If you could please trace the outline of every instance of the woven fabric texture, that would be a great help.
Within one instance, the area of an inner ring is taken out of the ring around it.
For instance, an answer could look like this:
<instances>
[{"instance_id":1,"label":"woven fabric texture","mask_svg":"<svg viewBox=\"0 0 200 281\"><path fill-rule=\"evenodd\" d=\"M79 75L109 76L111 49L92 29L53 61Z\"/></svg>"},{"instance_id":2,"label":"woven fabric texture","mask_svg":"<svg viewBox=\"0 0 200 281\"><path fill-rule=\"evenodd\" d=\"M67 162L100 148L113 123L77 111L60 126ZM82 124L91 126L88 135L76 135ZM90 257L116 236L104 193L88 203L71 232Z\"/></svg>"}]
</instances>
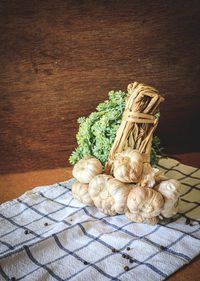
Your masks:
<instances>
[{"instance_id":1,"label":"woven fabric texture","mask_svg":"<svg viewBox=\"0 0 200 281\"><path fill-rule=\"evenodd\" d=\"M48 186L37 187L18 198L2 204L0 208L0 280L10 280L14 277L18 280L79 280L83 281L94 280L100 281L111 280L137 280L141 281L154 280L164 280L170 275L184 265L188 263L200 253L200 170L194 167L186 166L175 160L169 159L161 159L158 166L168 178L178 179L182 185L182 191L180 209L176 216L170 219L160 220L156 226L141 224L128 221L124 215L110 217L98 211L96 207L89 207L72 198L71 187L76 180L72 179L68 181Z\"/></svg>"}]
</instances>

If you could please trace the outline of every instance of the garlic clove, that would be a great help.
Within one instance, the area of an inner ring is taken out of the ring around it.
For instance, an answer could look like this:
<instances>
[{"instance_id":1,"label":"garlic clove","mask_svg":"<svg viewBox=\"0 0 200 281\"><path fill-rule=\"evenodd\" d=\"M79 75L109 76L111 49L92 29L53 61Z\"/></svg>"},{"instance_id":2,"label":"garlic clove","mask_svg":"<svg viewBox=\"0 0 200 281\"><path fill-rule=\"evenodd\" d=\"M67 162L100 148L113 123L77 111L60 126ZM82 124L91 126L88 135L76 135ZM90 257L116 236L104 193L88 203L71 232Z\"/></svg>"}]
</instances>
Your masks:
<instances>
[{"instance_id":1,"label":"garlic clove","mask_svg":"<svg viewBox=\"0 0 200 281\"><path fill-rule=\"evenodd\" d=\"M89 188L89 184L82 183L78 182L77 182L72 185L72 196L77 200L89 206L93 206L94 204L93 200L92 200L90 195L89 194L88 190Z\"/></svg>"},{"instance_id":2,"label":"garlic clove","mask_svg":"<svg viewBox=\"0 0 200 281\"><path fill-rule=\"evenodd\" d=\"M93 178L89 184L89 193L96 207L102 212L108 215L112 215L121 214L125 213L126 207L127 209L127 203L126 205L128 195L130 191L133 187L133 185L123 183L109 175L101 174Z\"/></svg>"},{"instance_id":3,"label":"garlic clove","mask_svg":"<svg viewBox=\"0 0 200 281\"><path fill-rule=\"evenodd\" d=\"M160 183L158 190L162 195L165 201L161 214L164 217L169 218L173 216L178 212L179 204L179 200L181 192L181 183L174 179L170 179Z\"/></svg>"},{"instance_id":4,"label":"garlic clove","mask_svg":"<svg viewBox=\"0 0 200 281\"><path fill-rule=\"evenodd\" d=\"M116 211L114 209L112 196L107 192L107 184L110 178L111 180L112 176L103 174L101 174L96 176L90 181L89 186L89 193L93 201L95 206L102 212L106 214L111 216L116 215ZM106 193L106 197L105 195Z\"/></svg>"},{"instance_id":5,"label":"garlic clove","mask_svg":"<svg viewBox=\"0 0 200 281\"><path fill-rule=\"evenodd\" d=\"M160 182L161 176L161 172L158 168L154 168L150 166L150 164L145 163L143 168L143 172L140 179L139 180L139 185L143 187L147 187L152 188L159 182Z\"/></svg>"},{"instance_id":6,"label":"garlic clove","mask_svg":"<svg viewBox=\"0 0 200 281\"><path fill-rule=\"evenodd\" d=\"M103 170L102 167L101 163L99 160L92 156L84 156L79 162L74 165L72 172L73 176L80 182L85 183L89 183L96 175L101 174Z\"/></svg>"},{"instance_id":7,"label":"garlic clove","mask_svg":"<svg viewBox=\"0 0 200 281\"><path fill-rule=\"evenodd\" d=\"M164 205L164 200L162 194L150 188L140 187L142 186L137 186L131 190L128 196L127 202L127 206L130 212L131 213L140 215L144 218L150 218L155 217L159 215Z\"/></svg>"},{"instance_id":8,"label":"garlic clove","mask_svg":"<svg viewBox=\"0 0 200 281\"><path fill-rule=\"evenodd\" d=\"M139 179L142 173L143 167L143 160L142 156L137 150L133 150L129 148L124 151L115 155L115 157L113 167L113 174L115 178L125 183L138 182Z\"/></svg>"},{"instance_id":9,"label":"garlic clove","mask_svg":"<svg viewBox=\"0 0 200 281\"><path fill-rule=\"evenodd\" d=\"M157 216L150 218L146 218L144 217L140 214L136 214L130 213L128 210L125 214L128 220L130 220L134 222L146 224L156 225L158 223L159 219L159 217Z\"/></svg>"},{"instance_id":10,"label":"garlic clove","mask_svg":"<svg viewBox=\"0 0 200 281\"><path fill-rule=\"evenodd\" d=\"M134 185L128 184L123 183L118 180L114 178L112 179L110 179L108 185L108 190L114 200L114 207L115 211L119 214L124 214L127 208L127 199L131 189L134 188Z\"/></svg>"}]
</instances>

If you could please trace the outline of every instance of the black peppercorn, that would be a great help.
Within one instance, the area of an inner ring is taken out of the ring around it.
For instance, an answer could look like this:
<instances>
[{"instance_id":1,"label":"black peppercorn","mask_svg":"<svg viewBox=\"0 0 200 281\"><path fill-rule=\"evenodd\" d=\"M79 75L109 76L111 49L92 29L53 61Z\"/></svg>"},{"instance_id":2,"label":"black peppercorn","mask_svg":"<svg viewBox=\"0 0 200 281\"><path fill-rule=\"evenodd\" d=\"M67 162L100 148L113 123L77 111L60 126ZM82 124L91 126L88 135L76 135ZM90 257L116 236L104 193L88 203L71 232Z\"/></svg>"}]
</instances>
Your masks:
<instances>
[{"instance_id":1,"label":"black peppercorn","mask_svg":"<svg viewBox=\"0 0 200 281\"><path fill-rule=\"evenodd\" d=\"M16 279L17 278L13 277L12 276L11 281L16 281Z\"/></svg>"},{"instance_id":2,"label":"black peppercorn","mask_svg":"<svg viewBox=\"0 0 200 281\"><path fill-rule=\"evenodd\" d=\"M160 248L162 250L166 250L167 247L161 245Z\"/></svg>"},{"instance_id":3,"label":"black peppercorn","mask_svg":"<svg viewBox=\"0 0 200 281\"><path fill-rule=\"evenodd\" d=\"M131 257L129 260L130 264L131 263L135 262L135 259L134 261Z\"/></svg>"},{"instance_id":4,"label":"black peppercorn","mask_svg":"<svg viewBox=\"0 0 200 281\"><path fill-rule=\"evenodd\" d=\"M130 247L127 247L127 251L130 251Z\"/></svg>"},{"instance_id":5,"label":"black peppercorn","mask_svg":"<svg viewBox=\"0 0 200 281\"><path fill-rule=\"evenodd\" d=\"M116 252L116 251L113 247L112 252Z\"/></svg>"},{"instance_id":6,"label":"black peppercorn","mask_svg":"<svg viewBox=\"0 0 200 281\"><path fill-rule=\"evenodd\" d=\"M84 261L84 265L88 265L89 263L86 261Z\"/></svg>"},{"instance_id":7,"label":"black peppercorn","mask_svg":"<svg viewBox=\"0 0 200 281\"><path fill-rule=\"evenodd\" d=\"M44 222L44 226L48 226L48 225L47 221L45 224Z\"/></svg>"},{"instance_id":8,"label":"black peppercorn","mask_svg":"<svg viewBox=\"0 0 200 281\"><path fill-rule=\"evenodd\" d=\"M129 267L127 266L125 266L124 269L125 271L129 271Z\"/></svg>"},{"instance_id":9,"label":"black peppercorn","mask_svg":"<svg viewBox=\"0 0 200 281\"><path fill-rule=\"evenodd\" d=\"M126 258L126 255L124 254L121 255L123 256L121 257Z\"/></svg>"},{"instance_id":10,"label":"black peppercorn","mask_svg":"<svg viewBox=\"0 0 200 281\"><path fill-rule=\"evenodd\" d=\"M26 230L24 232L26 235L30 233L28 232L30 231Z\"/></svg>"},{"instance_id":11,"label":"black peppercorn","mask_svg":"<svg viewBox=\"0 0 200 281\"><path fill-rule=\"evenodd\" d=\"M186 223L187 225L190 224L190 220L191 219L187 218L186 219L185 225Z\"/></svg>"}]
</instances>

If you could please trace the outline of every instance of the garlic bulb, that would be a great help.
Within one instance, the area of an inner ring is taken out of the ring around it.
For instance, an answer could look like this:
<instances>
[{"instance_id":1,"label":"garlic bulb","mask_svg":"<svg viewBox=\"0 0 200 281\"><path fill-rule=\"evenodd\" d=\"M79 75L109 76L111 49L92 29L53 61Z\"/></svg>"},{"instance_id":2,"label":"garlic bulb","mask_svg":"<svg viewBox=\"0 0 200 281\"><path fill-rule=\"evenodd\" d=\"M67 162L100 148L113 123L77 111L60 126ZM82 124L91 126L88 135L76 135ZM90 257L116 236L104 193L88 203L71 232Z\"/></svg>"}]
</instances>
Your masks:
<instances>
[{"instance_id":1,"label":"garlic bulb","mask_svg":"<svg viewBox=\"0 0 200 281\"><path fill-rule=\"evenodd\" d=\"M151 167L151 165L147 163L145 163L143 168L143 172L139 181L139 185L143 187L147 187L152 188L156 185L156 183L160 181L160 177L161 171L157 168L155 168Z\"/></svg>"},{"instance_id":2,"label":"garlic bulb","mask_svg":"<svg viewBox=\"0 0 200 281\"><path fill-rule=\"evenodd\" d=\"M93 201L95 206L102 212L108 215L112 216L118 214L124 214L127 206L126 201L131 188L133 188L133 185L127 184L125 184L121 182L109 175L101 174L93 178L89 184L89 193Z\"/></svg>"},{"instance_id":3,"label":"garlic bulb","mask_svg":"<svg viewBox=\"0 0 200 281\"><path fill-rule=\"evenodd\" d=\"M113 174L115 178L125 183L138 182L139 179L142 173L143 167L143 159L141 155L137 150L133 150L129 147L128 149L120 153L116 154L114 161L113 168Z\"/></svg>"},{"instance_id":4,"label":"garlic bulb","mask_svg":"<svg viewBox=\"0 0 200 281\"><path fill-rule=\"evenodd\" d=\"M102 166L100 161L94 157L92 156L85 156L77 163L74 166L72 173L75 179L76 178L79 182L84 183L89 183L91 179L97 175L102 173Z\"/></svg>"},{"instance_id":5,"label":"garlic bulb","mask_svg":"<svg viewBox=\"0 0 200 281\"><path fill-rule=\"evenodd\" d=\"M90 184L88 184L77 182L72 185L72 196L79 201L89 206L90 206L94 205L93 201L90 196L88 191L89 185Z\"/></svg>"},{"instance_id":6,"label":"garlic bulb","mask_svg":"<svg viewBox=\"0 0 200 281\"><path fill-rule=\"evenodd\" d=\"M144 217L140 214L131 213L128 211L127 210L126 215L127 219L132 221L135 222L147 224L156 225L158 223L159 219L159 217L157 216L150 218L146 218Z\"/></svg>"},{"instance_id":7,"label":"garlic bulb","mask_svg":"<svg viewBox=\"0 0 200 281\"><path fill-rule=\"evenodd\" d=\"M128 196L127 202L127 206L130 212L131 213L135 214L140 215L144 218L151 218L155 217L159 215L164 205L164 200L161 194L161 193L158 192L150 188L148 188L137 186L131 190Z\"/></svg>"},{"instance_id":8,"label":"garlic bulb","mask_svg":"<svg viewBox=\"0 0 200 281\"><path fill-rule=\"evenodd\" d=\"M165 201L164 206L161 212L161 214L162 216L167 218L171 217L177 213L178 209L179 202L179 198L181 193L181 186L179 181L172 179L169 180L167 180L160 183L158 190L162 195L163 196Z\"/></svg>"}]
</instances>

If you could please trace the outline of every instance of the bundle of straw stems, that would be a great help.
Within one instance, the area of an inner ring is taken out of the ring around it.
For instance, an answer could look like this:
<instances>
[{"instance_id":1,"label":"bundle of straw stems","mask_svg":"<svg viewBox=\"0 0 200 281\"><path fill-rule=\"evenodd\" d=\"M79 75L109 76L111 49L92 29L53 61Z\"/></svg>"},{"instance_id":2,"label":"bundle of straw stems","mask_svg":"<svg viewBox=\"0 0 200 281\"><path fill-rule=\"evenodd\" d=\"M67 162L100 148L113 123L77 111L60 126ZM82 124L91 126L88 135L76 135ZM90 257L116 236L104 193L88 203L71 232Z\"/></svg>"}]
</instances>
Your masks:
<instances>
[{"instance_id":1,"label":"bundle of straw stems","mask_svg":"<svg viewBox=\"0 0 200 281\"><path fill-rule=\"evenodd\" d=\"M158 125L158 118L155 117L155 114L159 112L159 105L164 99L158 92L155 88L136 82L129 84L127 88L129 95L126 100L126 104L121 123L117 132L115 140L109 154L108 161L105 168L105 172L108 174L112 174L113 168L113 162L115 158L115 154L123 151L130 147L137 150L142 154L143 158L143 162L149 165L150 161L150 156L153 133Z\"/></svg>"}]
</instances>

